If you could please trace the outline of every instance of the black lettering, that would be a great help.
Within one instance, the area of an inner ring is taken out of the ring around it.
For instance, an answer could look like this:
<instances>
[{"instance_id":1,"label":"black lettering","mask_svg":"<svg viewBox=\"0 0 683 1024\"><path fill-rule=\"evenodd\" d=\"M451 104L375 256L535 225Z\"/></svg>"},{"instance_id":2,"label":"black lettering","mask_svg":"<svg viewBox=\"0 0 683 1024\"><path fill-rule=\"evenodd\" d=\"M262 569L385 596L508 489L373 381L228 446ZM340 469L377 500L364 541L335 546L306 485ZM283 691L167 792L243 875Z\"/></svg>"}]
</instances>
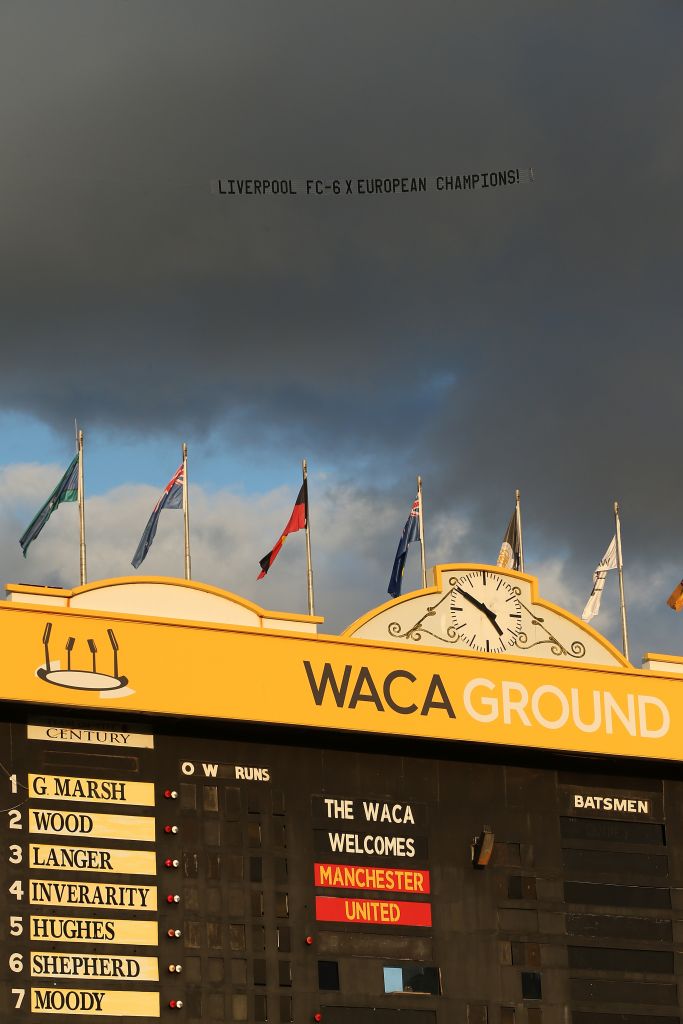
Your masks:
<instances>
[{"instance_id":1,"label":"black lettering","mask_svg":"<svg viewBox=\"0 0 683 1024\"><path fill-rule=\"evenodd\" d=\"M316 680L310 662L304 660L304 665L315 704L320 707L325 696L328 684L337 707L343 707L346 699L352 665L345 665L341 685L337 683L332 667L329 663L325 663L319 684Z\"/></svg>"},{"instance_id":2,"label":"black lettering","mask_svg":"<svg viewBox=\"0 0 683 1024\"><path fill-rule=\"evenodd\" d=\"M417 704L413 704L406 706L400 705L395 702L391 693L391 686L396 678L403 678L407 679L411 682L415 682L416 677L409 672L402 670L395 670L387 675L384 681L383 690L384 698L388 706L394 711L399 714L411 714L417 711Z\"/></svg>"},{"instance_id":3,"label":"black lettering","mask_svg":"<svg viewBox=\"0 0 683 1024\"><path fill-rule=\"evenodd\" d=\"M368 668L364 666L360 669L353 693L348 706L352 711L360 701L373 703L379 712L384 712L384 708ZM363 695L362 690L365 684L368 688L368 693Z\"/></svg>"},{"instance_id":4,"label":"black lettering","mask_svg":"<svg viewBox=\"0 0 683 1024\"><path fill-rule=\"evenodd\" d=\"M433 709L438 709L445 710L451 719L456 717L449 698L443 683L439 675L435 674L432 678L425 700L423 707L420 713L424 717ZM435 700L434 698L437 693L441 696L442 700Z\"/></svg>"}]
</instances>

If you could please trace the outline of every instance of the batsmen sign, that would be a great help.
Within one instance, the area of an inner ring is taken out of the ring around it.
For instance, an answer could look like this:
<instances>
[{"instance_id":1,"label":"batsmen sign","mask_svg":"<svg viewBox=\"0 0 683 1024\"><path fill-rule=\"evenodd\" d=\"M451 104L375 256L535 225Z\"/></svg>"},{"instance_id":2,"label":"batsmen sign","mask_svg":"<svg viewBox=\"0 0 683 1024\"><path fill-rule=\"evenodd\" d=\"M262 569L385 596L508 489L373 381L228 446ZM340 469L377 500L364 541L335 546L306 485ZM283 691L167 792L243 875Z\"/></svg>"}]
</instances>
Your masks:
<instances>
[{"instance_id":1,"label":"batsmen sign","mask_svg":"<svg viewBox=\"0 0 683 1024\"><path fill-rule=\"evenodd\" d=\"M532 645L531 654L517 648L514 655L415 645L410 638L377 640L319 635L272 617L246 602L242 622L255 620L257 625L228 625L218 622L160 619L138 614L32 603L28 587L20 602L0 602L0 641L4 659L0 699L91 708L116 707L122 710L222 718L364 732L679 760L683 697L680 677L632 669L616 651L609 666L531 656L548 648ZM118 818L111 804L150 806L151 792L145 785L115 780L104 787L95 780L36 774L29 780L33 796L72 803L70 809L30 810L32 833L101 839L153 841L153 819L141 813ZM146 740L114 731L84 741L133 746ZM594 644L611 645L579 620L562 611ZM118 580L77 591L81 594L133 585ZM67 650L68 664L59 668L58 653ZM80 809L81 801L107 810ZM530 577L506 572L528 585ZM90 663L89 643L98 653ZM242 600L226 594L233 607ZM355 845L339 851L354 855ZM68 735L52 737L67 742Z\"/></svg>"}]
</instances>

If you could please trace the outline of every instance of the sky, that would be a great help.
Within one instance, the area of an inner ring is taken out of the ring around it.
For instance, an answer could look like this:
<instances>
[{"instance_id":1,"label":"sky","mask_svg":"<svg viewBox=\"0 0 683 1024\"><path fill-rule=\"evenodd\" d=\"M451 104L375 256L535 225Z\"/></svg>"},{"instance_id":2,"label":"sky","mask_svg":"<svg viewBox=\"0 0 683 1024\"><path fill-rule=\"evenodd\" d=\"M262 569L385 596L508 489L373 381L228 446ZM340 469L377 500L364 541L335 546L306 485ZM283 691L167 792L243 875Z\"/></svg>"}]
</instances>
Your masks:
<instances>
[{"instance_id":1,"label":"sky","mask_svg":"<svg viewBox=\"0 0 683 1024\"><path fill-rule=\"evenodd\" d=\"M258 564L288 519L308 459L316 607L333 633L383 601L398 539L422 474L428 563L495 562L517 488L521 489L526 570L539 577L541 595L580 614L597 564L613 535L613 501L620 501L632 661L649 651L683 654L683 621L664 602L683 574L682 478L679 463L681 317L683 6L666 1L606 0L599 4L541 0L320 2L128 0L6 0L0 7L0 411L4 457L0 466L0 578L73 587L79 580L76 509L61 506L23 560L17 539L73 455L74 418L84 430L89 578L126 575L146 518L189 443L193 576L273 608L306 611L304 538L291 537L266 580L256 583ZM426 177L426 192L307 196L305 181ZM182 575L182 517L168 510L141 573ZM533 180L497 187L437 191L436 178L533 167ZM215 180L295 180L299 194L218 196ZM612 573L595 626L620 644L617 586ZM419 585L419 554L411 549L404 590Z\"/></svg>"}]
</instances>

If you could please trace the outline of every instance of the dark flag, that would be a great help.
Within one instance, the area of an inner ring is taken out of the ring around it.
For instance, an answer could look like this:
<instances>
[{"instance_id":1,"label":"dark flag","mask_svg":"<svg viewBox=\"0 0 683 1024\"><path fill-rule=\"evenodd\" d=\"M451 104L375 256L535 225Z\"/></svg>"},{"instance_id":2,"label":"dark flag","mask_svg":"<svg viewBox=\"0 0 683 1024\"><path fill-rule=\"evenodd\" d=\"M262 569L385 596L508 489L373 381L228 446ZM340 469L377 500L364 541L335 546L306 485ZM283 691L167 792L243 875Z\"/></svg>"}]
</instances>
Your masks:
<instances>
[{"instance_id":1,"label":"dark flag","mask_svg":"<svg viewBox=\"0 0 683 1024\"><path fill-rule=\"evenodd\" d=\"M407 556L408 545L415 540L420 540L420 500L418 495L413 503L409 516L403 530L396 553L388 588L388 592L394 599L401 595L402 580Z\"/></svg>"},{"instance_id":2,"label":"dark flag","mask_svg":"<svg viewBox=\"0 0 683 1024\"><path fill-rule=\"evenodd\" d=\"M517 571L521 571L521 548L519 531L518 526L518 518L517 509L515 509L510 518L500 550L497 561L497 566L504 568L511 568Z\"/></svg>"},{"instance_id":3,"label":"dark flag","mask_svg":"<svg viewBox=\"0 0 683 1024\"><path fill-rule=\"evenodd\" d=\"M280 551L286 538L290 534L306 528L308 519L308 508L307 481L305 480L302 485L294 505L290 518L276 544L259 562L261 570L257 578L259 580L265 577Z\"/></svg>"},{"instance_id":4,"label":"dark flag","mask_svg":"<svg viewBox=\"0 0 683 1024\"><path fill-rule=\"evenodd\" d=\"M184 468L182 463L173 477L166 486L162 495L152 511L132 560L132 565L137 569L145 558L152 544L157 530L158 520L161 510L165 508L176 509L181 509L183 505L184 479Z\"/></svg>"},{"instance_id":5,"label":"dark flag","mask_svg":"<svg viewBox=\"0 0 683 1024\"><path fill-rule=\"evenodd\" d=\"M79 455L77 454L46 502L33 519L19 541L25 558L31 542L37 538L53 512L62 502L74 502L78 500L78 475Z\"/></svg>"}]
</instances>

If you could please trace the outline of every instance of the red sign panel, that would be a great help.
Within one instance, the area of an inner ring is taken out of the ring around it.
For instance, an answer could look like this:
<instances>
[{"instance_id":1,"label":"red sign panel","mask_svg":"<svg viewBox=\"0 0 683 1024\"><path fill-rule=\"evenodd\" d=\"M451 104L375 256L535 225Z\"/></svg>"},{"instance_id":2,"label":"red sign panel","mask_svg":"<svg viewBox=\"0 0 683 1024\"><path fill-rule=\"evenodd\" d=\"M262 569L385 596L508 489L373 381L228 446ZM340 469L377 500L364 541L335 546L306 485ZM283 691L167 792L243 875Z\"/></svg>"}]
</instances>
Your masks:
<instances>
[{"instance_id":1,"label":"red sign panel","mask_svg":"<svg viewBox=\"0 0 683 1024\"><path fill-rule=\"evenodd\" d=\"M400 926L431 927L431 904L423 902L413 902L316 896L316 920L361 924Z\"/></svg>"},{"instance_id":2,"label":"red sign panel","mask_svg":"<svg viewBox=\"0 0 683 1024\"><path fill-rule=\"evenodd\" d=\"M338 864L314 863L315 886L349 889L427 894L430 892L430 878L429 871L425 870L398 868L372 867Z\"/></svg>"}]
</instances>

